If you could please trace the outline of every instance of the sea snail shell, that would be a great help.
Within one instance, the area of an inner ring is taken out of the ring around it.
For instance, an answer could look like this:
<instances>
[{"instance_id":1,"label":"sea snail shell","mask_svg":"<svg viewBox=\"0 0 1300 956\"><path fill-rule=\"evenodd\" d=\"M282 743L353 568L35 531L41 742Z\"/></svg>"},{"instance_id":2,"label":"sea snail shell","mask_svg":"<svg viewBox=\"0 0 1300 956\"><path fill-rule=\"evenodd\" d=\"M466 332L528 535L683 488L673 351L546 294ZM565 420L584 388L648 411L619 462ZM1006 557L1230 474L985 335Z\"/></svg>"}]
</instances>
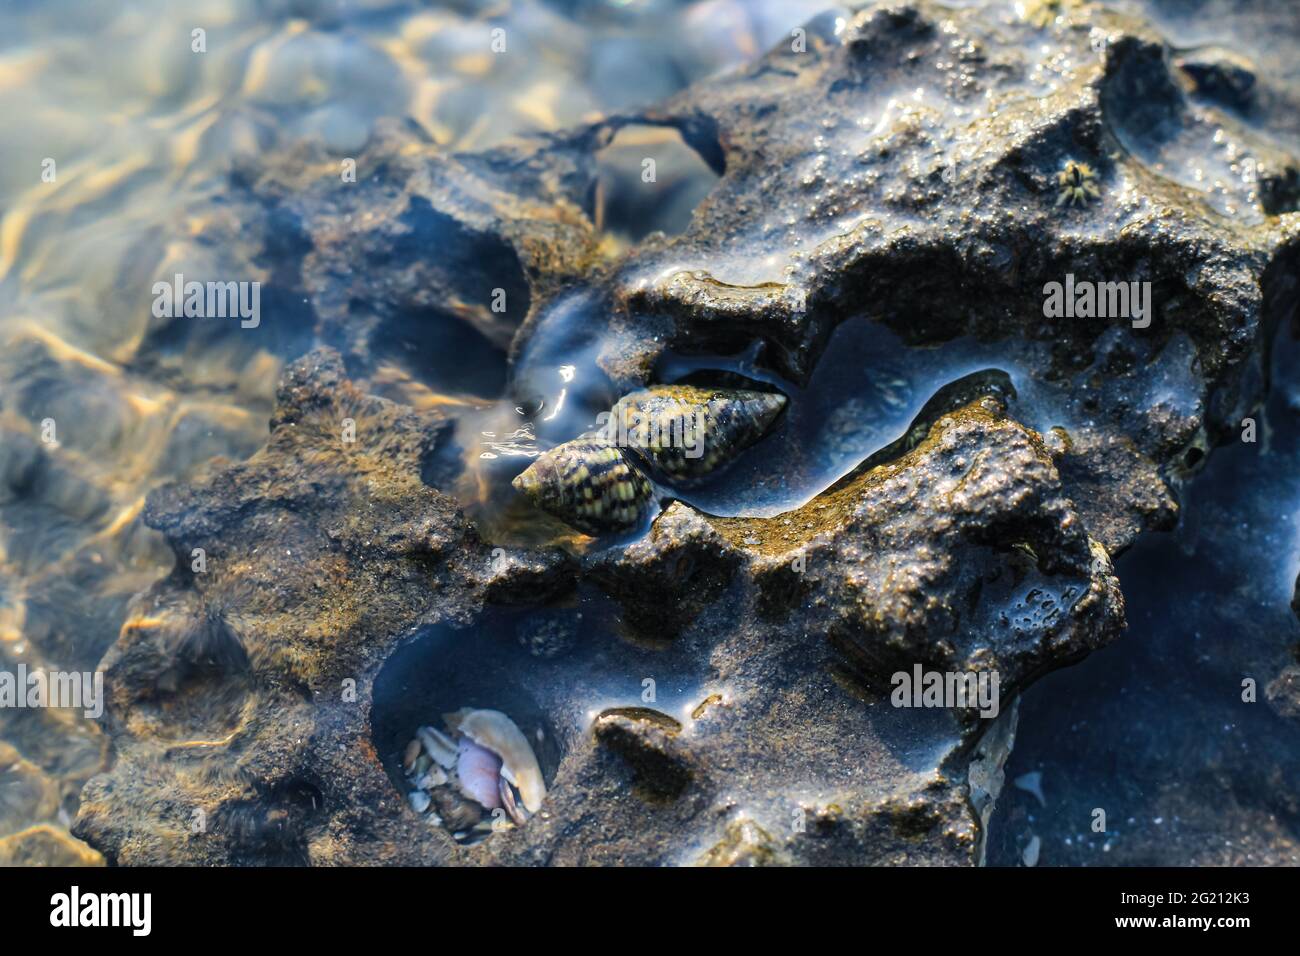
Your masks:
<instances>
[{"instance_id":1,"label":"sea snail shell","mask_svg":"<svg viewBox=\"0 0 1300 956\"><path fill-rule=\"evenodd\" d=\"M579 530L592 535L630 531L641 522L654 498L654 488L643 469L673 486L690 487L719 472L768 431L788 401L778 393L674 385L650 387L623 396L596 430L541 454L512 484L538 506Z\"/></svg>"}]
</instances>

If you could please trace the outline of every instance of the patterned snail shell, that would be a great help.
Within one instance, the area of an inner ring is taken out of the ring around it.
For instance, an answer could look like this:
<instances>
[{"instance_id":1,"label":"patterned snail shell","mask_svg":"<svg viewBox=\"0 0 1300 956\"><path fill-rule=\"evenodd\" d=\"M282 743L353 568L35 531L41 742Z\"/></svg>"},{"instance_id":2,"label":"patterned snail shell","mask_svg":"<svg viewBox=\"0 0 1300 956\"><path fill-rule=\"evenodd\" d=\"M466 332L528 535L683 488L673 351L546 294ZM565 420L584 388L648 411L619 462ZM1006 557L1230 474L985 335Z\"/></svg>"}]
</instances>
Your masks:
<instances>
[{"instance_id":1,"label":"patterned snail shell","mask_svg":"<svg viewBox=\"0 0 1300 956\"><path fill-rule=\"evenodd\" d=\"M678 385L650 387L625 396L615 405L603 431L606 437L641 456L662 479L679 488L700 483L729 465L740 453L764 436L784 408L787 398L779 393Z\"/></svg>"},{"instance_id":2,"label":"patterned snail shell","mask_svg":"<svg viewBox=\"0 0 1300 956\"><path fill-rule=\"evenodd\" d=\"M732 462L740 453L764 435L783 408L787 399L781 394L675 385L652 387L623 396L599 428L541 454L511 484L537 506L584 533L594 535L632 531L643 519L655 497L655 487L642 471L642 466L679 488L698 483Z\"/></svg>"},{"instance_id":3,"label":"patterned snail shell","mask_svg":"<svg viewBox=\"0 0 1300 956\"><path fill-rule=\"evenodd\" d=\"M632 530L641 522L654 496L652 484L629 460L619 447L597 436L583 436L557 446L541 455L522 473L511 484L539 507L580 531L593 535Z\"/></svg>"}]
</instances>

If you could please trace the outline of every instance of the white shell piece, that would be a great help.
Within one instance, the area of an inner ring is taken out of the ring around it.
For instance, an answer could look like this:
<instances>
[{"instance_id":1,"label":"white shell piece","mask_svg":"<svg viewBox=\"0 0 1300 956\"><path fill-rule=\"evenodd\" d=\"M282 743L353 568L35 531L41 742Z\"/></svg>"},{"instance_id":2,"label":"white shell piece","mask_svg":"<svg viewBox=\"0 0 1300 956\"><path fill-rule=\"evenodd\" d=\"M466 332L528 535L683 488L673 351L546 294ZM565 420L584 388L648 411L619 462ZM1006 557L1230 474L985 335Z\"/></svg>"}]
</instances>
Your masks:
<instances>
[{"instance_id":1,"label":"white shell piece","mask_svg":"<svg viewBox=\"0 0 1300 956\"><path fill-rule=\"evenodd\" d=\"M449 725L475 743L494 752L502 759L501 775L518 789L525 807L531 813L536 813L540 808L546 792L544 781L535 755L525 736L511 719L497 710L467 710L448 715Z\"/></svg>"}]
</instances>

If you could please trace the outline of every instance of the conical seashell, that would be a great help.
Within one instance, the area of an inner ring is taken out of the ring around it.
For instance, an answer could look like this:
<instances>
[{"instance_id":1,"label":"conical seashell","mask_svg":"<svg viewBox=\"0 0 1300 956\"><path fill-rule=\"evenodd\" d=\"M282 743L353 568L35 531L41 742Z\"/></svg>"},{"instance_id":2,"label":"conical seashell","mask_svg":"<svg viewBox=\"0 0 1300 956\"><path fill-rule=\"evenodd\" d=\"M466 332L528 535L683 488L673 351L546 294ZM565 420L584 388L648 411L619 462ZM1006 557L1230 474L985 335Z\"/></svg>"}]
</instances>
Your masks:
<instances>
[{"instance_id":1,"label":"conical seashell","mask_svg":"<svg viewBox=\"0 0 1300 956\"><path fill-rule=\"evenodd\" d=\"M531 813L538 812L546 792L544 781L535 755L525 736L511 719L502 712L494 710L463 710L445 716L448 726L479 746L491 751L501 759L500 775L519 790L525 808Z\"/></svg>"},{"instance_id":2,"label":"conical seashell","mask_svg":"<svg viewBox=\"0 0 1300 956\"><path fill-rule=\"evenodd\" d=\"M630 449L649 463L668 483L681 487L696 483L718 472L767 432L786 404L786 396L776 393L679 385L651 387L625 395L615 406L600 435L609 441Z\"/></svg>"},{"instance_id":3,"label":"conical seashell","mask_svg":"<svg viewBox=\"0 0 1300 956\"><path fill-rule=\"evenodd\" d=\"M535 504L578 530L594 535L631 530L641 522L653 497L652 485L617 446L600 438L585 436L559 445L540 456L511 483Z\"/></svg>"}]
</instances>

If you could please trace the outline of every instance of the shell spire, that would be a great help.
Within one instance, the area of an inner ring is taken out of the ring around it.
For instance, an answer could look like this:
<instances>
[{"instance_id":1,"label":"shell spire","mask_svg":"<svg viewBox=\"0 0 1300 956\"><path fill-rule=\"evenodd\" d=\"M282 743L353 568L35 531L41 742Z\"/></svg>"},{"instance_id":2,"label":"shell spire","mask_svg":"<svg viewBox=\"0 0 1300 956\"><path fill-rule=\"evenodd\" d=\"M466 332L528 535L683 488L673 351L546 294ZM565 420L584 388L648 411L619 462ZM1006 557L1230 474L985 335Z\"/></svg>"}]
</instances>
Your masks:
<instances>
[{"instance_id":1,"label":"shell spire","mask_svg":"<svg viewBox=\"0 0 1300 956\"><path fill-rule=\"evenodd\" d=\"M644 459L655 472L673 485L686 488L718 473L767 433L786 405L787 399L780 393L675 385L651 387L625 395L614 407L604 434Z\"/></svg>"}]
</instances>

